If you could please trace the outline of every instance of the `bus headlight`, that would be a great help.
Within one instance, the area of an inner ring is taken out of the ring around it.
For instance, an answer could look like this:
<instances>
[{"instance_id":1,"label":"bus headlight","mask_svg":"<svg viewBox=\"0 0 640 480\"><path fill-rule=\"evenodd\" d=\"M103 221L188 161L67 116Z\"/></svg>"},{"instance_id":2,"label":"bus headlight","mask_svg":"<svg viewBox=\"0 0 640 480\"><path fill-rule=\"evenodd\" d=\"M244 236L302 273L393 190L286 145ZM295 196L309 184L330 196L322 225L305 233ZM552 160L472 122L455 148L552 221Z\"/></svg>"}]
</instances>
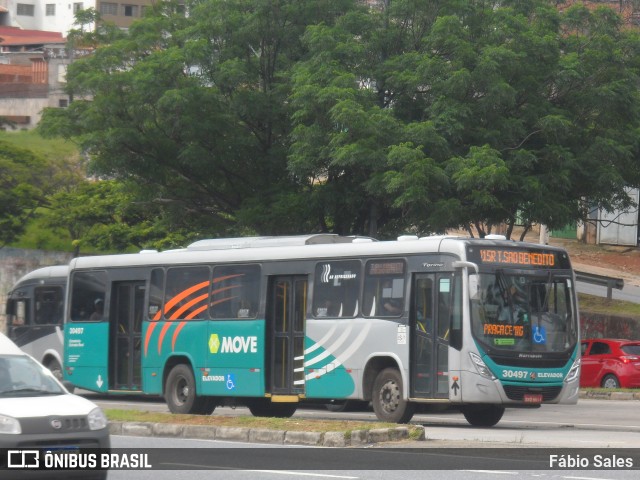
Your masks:
<instances>
[{"instance_id":1,"label":"bus headlight","mask_svg":"<svg viewBox=\"0 0 640 480\"><path fill-rule=\"evenodd\" d=\"M575 378L579 376L580 372L581 360L580 358L577 358L573 364L567 375L564 380L565 384L572 381L576 379Z\"/></svg>"},{"instance_id":2,"label":"bus headlight","mask_svg":"<svg viewBox=\"0 0 640 480\"><path fill-rule=\"evenodd\" d=\"M469 353L469 354L473 364L480 375L495 381L496 378L480 356L472 352Z\"/></svg>"},{"instance_id":3,"label":"bus headlight","mask_svg":"<svg viewBox=\"0 0 640 480\"><path fill-rule=\"evenodd\" d=\"M4 415L0 415L0 434L21 434L21 428L20 424L18 420L12 417Z\"/></svg>"}]
</instances>

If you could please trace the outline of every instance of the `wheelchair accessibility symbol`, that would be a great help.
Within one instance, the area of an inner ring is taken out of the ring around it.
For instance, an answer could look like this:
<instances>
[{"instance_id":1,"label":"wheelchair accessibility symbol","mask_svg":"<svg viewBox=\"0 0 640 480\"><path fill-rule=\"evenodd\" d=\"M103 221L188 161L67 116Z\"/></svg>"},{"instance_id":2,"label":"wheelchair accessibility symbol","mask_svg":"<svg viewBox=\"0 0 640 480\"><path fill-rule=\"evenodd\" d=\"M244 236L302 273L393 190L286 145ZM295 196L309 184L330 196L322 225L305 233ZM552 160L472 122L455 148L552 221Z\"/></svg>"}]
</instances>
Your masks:
<instances>
[{"instance_id":1,"label":"wheelchair accessibility symbol","mask_svg":"<svg viewBox=\"0 0 640 480\"><path fill-rule=\"evenodd\" d=\"M234 374L227 374L226 385L227 390L234 390L236 387L236 379Z\"/></svg>"},{"instance_id":2,"label":"wheelchair accessibility symbol","mask_svg":"<svg viewBox=\"0 0 640 480\"><path fill-rule=\"evenodd\" d=\"M544 327L538 326L534 326L533 329L533 342L537 344L546 344L546 330Z\"/></svg>"}]
</instances>

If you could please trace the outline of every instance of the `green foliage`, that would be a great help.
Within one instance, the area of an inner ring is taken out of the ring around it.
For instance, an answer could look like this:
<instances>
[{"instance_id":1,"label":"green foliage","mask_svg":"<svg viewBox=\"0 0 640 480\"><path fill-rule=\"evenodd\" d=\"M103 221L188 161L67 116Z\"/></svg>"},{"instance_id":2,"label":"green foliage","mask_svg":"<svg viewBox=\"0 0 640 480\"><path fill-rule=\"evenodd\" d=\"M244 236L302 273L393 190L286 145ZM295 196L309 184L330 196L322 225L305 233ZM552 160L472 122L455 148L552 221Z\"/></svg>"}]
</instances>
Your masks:
<instances>
[{"instance_id":1,"label":"green foliage","mask_svg":"<svg viewBox=\"0 0 640 480\"><path fill-rule=\"evenodd\" d=\"M0 247L15 240L19 235L23 233L28 220L34 213L37 208L45 202L45 198L51 187L48 181L51 172L43 158L28 150L17 147L4 140L0 140Z\"/></svg>"},{"instance_id":2,"label":"green foliage","mask_svg":"<svg viewBox=\"0 0 640 480\"><path fill-rule=\"evenodd\" d=\"M20 248L51 251L68 252L73 252L72 242L67 232L63 229L51 227L47 222L43 221L43 217L47 212L47 208L38 208L34 215L25 226L24 232L11 243L11 245Z\"/></svg>"},{"instance_id":3,"label":"green foliage","mask_svg":"<svg viewBox=\"0 0 640 480\"><path fill-rule=\"evenodd\" d=\"M286 172L290 112L287 103L290 87L289 68L305 54L300 38L308 24L319 21L331 21L348 2L332 2L332 8L323 9L325 2L278 1L274 2L210 0L192 3L189 17L177 13L167 5L160 5L153 14L131 26L128 37L113 40L97 49L94 55L79 60L69 67L68 86L76 99L66 111L45 110L41 129L43 133L77 139L90 158L90 173L125 181L139 202L160 207L167 232L186 229L199 235L216 236L260 228L261 233L298 232L309 216L292 225L289 215L274 215L269 211L301 191L301 185Z\"/></svg>"},{"instance_id":4,"label":"green foliage","mask_svg":"<svg viewBox=\"0 0 640 480\"><path fill-rule=\"evenodd\" d=\"M623 208L630 204L624 186L639 186L637 130L639 122L638 101L637 35L622 29L620 19L607 7L591 12L580 6L568 9L564 16L546 2L532 0L523 2L499 2L487 9L483 3L450 1L434 2L393 1L381 10L347 16L333 27L321 26L308 29L306 39L312 56L297 66L292 102L296 110L290 168L299 175L319 178L328 173L326 187L344 175L361 182L353 191L365 201L393 208L394 222L383 217L384 208L378 208L378 228L385 221L393 223L395 228L427 232L474 224L482 234L494 224L505 222L512 228L518 218L528 226L536 222L558 227L585 216L583 197L606 209ZM363 129L359 111L373 119L377 114L373 104L388 114L386 123L395 127ZM333 116L333 112L348 98L351 115ZM420 137L416 135L416 125L429 126ZM372 151L364 154L360 145L373 145ZM337 91L335 79L346 79Z\"/></svg>"},{"instance_id":5,"label":"green foliage","mask_svg":"<svg viewBox=\"0 0 640 480\"><path fill-rule=\"evenodd\" d=\"M132 190L128 184L113 180L82 181L70 188L58 191L50 197L49 210L42 218L44 224L53 229L64 228L67 232L76 255L82 251L111 251L122 252L138 250L144 248L165 248L183 244L196 238L193 232L187 233L163 223L163 215L157 207L140 202L130 194Z\"/></svg>"},{"instance_id":6,"label":"green foliage","mask_svg":"<svg viewBox=\"0 0 640 480\"><path fill-rule=\"evenodd\" d=\"M250 233L279 234L319 231L391 237L406 230L421 234L474 225L482 236L495 225L506 221L509 235L518 218L527 227L540 222L554 228L585 218L592 205L611 210L631 205L624 187L640 186L640 95L639 90L640 36L623 27L619 17L609 8L587 9L579 4L560 13L553 4L540 0L490 2L394 0L372 7L351 0L274 0L200 0L189 3L190 15L181 14L174 3L159 3L126 33L111 31L90 11L78 23L99 22L98 37L81 29L73 35L76 44L97 45L94 55L75 61L68 69L68 89L74 99L68 109L46 109L39 131L76 140L89 160L89 172L121 186L104 212L81 218L72 237L105 248L124 248L128 245L178 245L194 237ZM143 206L153 214L122 209L118 202Z\"/></svg>"}]
</instances>

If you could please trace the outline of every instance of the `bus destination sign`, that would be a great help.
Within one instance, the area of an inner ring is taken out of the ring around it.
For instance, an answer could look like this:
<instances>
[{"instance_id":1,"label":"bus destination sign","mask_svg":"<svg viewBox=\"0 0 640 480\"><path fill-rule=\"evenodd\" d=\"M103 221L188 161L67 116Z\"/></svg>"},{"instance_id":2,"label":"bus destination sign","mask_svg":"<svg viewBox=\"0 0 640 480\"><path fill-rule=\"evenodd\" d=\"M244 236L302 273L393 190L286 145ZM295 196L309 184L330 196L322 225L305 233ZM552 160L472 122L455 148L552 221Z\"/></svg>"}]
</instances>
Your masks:
<instances>
[{"instance_id":1,"label":"bus destination sign","mask_svg":"<svg viewBox=\"0 0 640 480\"><path fill-rule=\"evenodd\" d=\"M549 268L569 268L568 257L560 251L541 249L518 249L490 246L484 247L469 248L468 253L468 259L479 264L510 267Z\"/></svg>"},{"instance_id":2,"label":"bus destination sign","mask_svg":"<svg viewBox=\"0 0 640 480\"><path fill-rule=\"evenodd\" d=\"M501 264L551 267L555 267L555 255L552 253L537 252L517 251L512 251L494 248L480 248L480 256L482 263L497 263Z\"/></svg>"}]
</instances>

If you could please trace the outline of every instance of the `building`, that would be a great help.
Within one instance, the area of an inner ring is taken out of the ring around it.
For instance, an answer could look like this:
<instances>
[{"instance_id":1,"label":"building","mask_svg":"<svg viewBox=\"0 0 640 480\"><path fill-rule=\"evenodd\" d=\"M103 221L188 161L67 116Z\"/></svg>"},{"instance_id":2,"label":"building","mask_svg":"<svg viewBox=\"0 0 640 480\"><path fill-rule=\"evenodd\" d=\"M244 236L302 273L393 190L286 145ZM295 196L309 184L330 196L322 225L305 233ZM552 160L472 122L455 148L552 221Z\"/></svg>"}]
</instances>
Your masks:
<instances>
[{"instance_id":1,"label":"building","mask_svg":"<svg viewBox=\"0 0 640 480\"><path fill-rule=\"evenodd\" d=\"M110 22L122 28L128 28L132 22L144 16L145 10L153 4L155 0L128 0L107 2L98 0L73 1L47 0L0 0L0 26L11 26L29 30L39 30L62 33L65 37L73 27L75 15L78 11L92 8L99 12L104 20Z\"/></svg>"},{"instance_id":2,"label":"building","mask_svg":"<svg viewBox=\"0 0 640 480\"><path fill-rule=\"evenodd\" d=\"M76 50L69 52L65 47L65 37L74 26L75 15L78 11L93 8L101 13L103 19L125 29L142 16L155 0L126 0L122 2L106 2L94 0L81 2L44 0L0 0L0 116L12 122L19 128L32 128L36 126L45 107L66 107L70 101L68 95L64 92L66 69L73 57L83 53Z\"/></svg>"},{"instance_id":3,"label":"building","mask_svg":"<svg viewBox=\"0 0 640 480\"><path fill-rule=\"evenodd\" d=\"M64 38L60 33L35 30L24 30L14 27L0 26L0 116L13 123L19 128L32 128L36 126L41 117L41 111L46 107L67 107L69 98L64 91L66 69L71 60L66 51Z\"/></svg>"}]
</instances>

